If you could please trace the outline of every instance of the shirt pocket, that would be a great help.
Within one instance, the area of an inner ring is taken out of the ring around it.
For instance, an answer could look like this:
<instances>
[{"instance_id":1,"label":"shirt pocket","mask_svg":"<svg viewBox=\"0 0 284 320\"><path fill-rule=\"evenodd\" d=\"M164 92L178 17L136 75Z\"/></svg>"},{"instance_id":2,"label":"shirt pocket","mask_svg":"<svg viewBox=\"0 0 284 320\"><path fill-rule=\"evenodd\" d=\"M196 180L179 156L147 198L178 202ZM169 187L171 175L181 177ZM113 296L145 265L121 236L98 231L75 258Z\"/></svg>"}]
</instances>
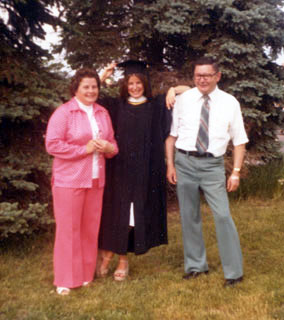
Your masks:
<instances>
[{"instance_id":1,"label":"shirt pocket","mask_svg":"<svg viewBox=\"0 0 284 320\"><path fill-rule=\"evenodd\" d=\"M219 138L223 139L228 135L229 131L229 121L223 117L217 116L219 117L213 117L213 118L209 120L209 132L210 136L214 136L213 137L218 139Z\"/></svg>"}]
</instances>

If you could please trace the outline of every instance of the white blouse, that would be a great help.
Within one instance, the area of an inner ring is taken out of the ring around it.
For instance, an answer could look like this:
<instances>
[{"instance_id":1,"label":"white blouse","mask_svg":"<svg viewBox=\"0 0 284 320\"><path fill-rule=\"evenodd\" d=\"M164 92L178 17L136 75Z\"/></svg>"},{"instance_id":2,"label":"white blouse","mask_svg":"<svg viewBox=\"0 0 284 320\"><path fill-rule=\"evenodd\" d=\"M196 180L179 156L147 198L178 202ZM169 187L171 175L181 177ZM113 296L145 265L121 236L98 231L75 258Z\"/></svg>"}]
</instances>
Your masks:
<instances>
[{"instance_id":1,"label":"white blouse","mask_svg":"<svg viewBox=\"0 0 284 320\"><path fill-rule=\"evenodd\" d=\"M100 138L99 129L94 115L93 114L93 107L92 105L86 106L88 105L85 105L75 97L75 98L78 103L80 108L85 112L86 112L89 120L92 132L92 135L94 140ZM99 177L98 157L98 153L96 152L93 153L92 172L92 178L95 179Z\"/></svg>"}]
</instances>

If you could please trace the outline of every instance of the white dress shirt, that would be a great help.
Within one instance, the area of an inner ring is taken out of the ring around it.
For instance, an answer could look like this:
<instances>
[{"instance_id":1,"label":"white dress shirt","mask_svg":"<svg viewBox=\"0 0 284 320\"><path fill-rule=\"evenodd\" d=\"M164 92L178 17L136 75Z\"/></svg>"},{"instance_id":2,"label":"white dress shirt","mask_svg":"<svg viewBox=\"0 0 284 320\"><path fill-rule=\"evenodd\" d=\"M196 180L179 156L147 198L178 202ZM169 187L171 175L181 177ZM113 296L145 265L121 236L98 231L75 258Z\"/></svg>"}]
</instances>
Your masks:
<instances>
[{"instance_id":1,"label":"white dress shirt","mask_svg":"<svg viewBox=\"0 0 284 320\"><path fill-rule=\"evenodd\" d=\"M92 105L89 106L85 105L80 101L76 98L75 98L78 103L80 108L85 112L87 113L88 119L89 119L92 132L93 139L98 139L99 137L99 129L95 118L93 114L93 109ZM95 179L99 177L98 157L98 153L96 152L93 153L92 179Z\"/></svg>"},{"instance_id":2,"label":"white dress shirt","mask_svg":"<svg viewBox=\"0 0 284 320\"><path fill-rule=\"evenodd\" d=\"M211 153L216 157L223 155L226 151L227 146L229 141L232 140L234 146L246 143L248 140L245 130L239 102L231 95L217 88L209 94L209 103L210 107L209 122L209 127L208 131L209 137L209 143L207 151ZM175 147L187 151L196 151L196 141L198 133L200 120L201 108L204 100L203 95L195 86L195 88L188 90L177 97L173 112L173 118L170 135L177 138Z\"/></svg>"}]
</instances>

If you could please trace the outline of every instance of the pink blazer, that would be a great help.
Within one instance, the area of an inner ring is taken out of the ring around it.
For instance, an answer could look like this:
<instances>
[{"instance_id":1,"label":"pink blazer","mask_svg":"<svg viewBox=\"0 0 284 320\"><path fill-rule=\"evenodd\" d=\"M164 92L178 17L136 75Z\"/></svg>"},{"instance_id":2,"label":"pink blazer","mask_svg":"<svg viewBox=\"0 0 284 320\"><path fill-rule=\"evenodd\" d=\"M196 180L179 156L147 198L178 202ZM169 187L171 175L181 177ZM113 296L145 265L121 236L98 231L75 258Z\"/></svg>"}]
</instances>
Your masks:
<instances>
[{"instance_id":1,"label":"pink blazer","mask_svg":"<svg viewBox=\"0 0 284 320\"><path fill-rule=\"evenodd\" d=\"M87 115L79 106L75 98L72 99L56 109L50 118L48 123L45 142L47 152L54 156L52 171L52 184L59 187L82 188L91 188L92 184L92 154L87 154L86 149L87 142L92 139L92 133L90 124ZM118 149L117 144L114 138L114 134L112 124L107 110L98 104L94 102L93 107L94 114L100 131L101 138L106 140L113 144L115 148L113 153L100 153L98 162L99 168L99 186L103 187L105 183L105 158L110 158L118 153Z\"/></svg>"}]
</instances>

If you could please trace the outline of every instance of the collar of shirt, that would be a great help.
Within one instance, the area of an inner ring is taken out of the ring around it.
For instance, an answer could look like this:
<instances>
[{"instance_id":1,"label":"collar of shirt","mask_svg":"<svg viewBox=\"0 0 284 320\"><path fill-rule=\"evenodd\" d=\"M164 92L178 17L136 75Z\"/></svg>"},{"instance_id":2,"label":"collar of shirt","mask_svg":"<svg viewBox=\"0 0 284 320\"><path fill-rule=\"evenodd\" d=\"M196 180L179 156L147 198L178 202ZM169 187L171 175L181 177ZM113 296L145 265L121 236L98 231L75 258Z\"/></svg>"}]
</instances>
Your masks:
<instances>
[{"instance_id":1,"label":"collar of shirt","mask_svg":"<svg viewBox=\"0 0 284 320\"><path fill-rule=\"evenodd\" d=\"M147 99L143 94L142 96L138 98L130 97L132 96L128 97L128 102L132 104L141 104L146 102L147 100Z\"/></svg>"},{"instance_id":2,"label":"collar of shirt","mask_svg":"<svg viewBox=\"0 0 284 320\"><path fill-rule=\"evenodd\" d=\"M89 118L93 115L93 105L86 105L84 104L75 97L75 99L77 102L80 108L87 113Z\"/></svg>"},{"instance_id":3,"label":"collar of shirt","mask_svg":"<svg viewBox=\"0 0 284 320\"><path fill-rule=\"evenodd\" d=\"M73 111L85 111L82 107L81 109L80 104L87 107L87 108L90 107L83 104L75 97L74 97L69 101L70 109L68 110ZM93 107L91 109L93 110L92 113L95 114L98 112L104 111L104 109L99 106L96 102L91 105L89 105Z\"/></svg>"},{"instance_id":4,"label":"collar of shirt","mask_svg":"<svg viewBox=\"0 0 284 320\"><path fill-rule=\"evenodd\" d=\"M218 94L219 90L218 86L216 86L216 88L208 94L209 98L209 101L213 101L217 99ZM204 94L200 92L198 88L196 87L197 91L196 89L196 97L197 101L201 100L203 98Z\"/></svg>"}]
</instances>

